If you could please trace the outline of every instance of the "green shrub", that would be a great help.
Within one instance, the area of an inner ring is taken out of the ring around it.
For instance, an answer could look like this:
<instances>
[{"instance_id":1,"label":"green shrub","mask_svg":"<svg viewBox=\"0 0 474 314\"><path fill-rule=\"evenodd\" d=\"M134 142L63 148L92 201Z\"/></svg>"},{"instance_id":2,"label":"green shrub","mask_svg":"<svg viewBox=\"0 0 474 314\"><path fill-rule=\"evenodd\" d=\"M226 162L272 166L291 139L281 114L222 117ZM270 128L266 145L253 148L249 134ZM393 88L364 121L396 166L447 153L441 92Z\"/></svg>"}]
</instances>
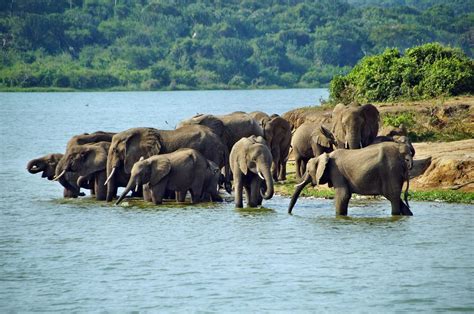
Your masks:
<instances>
[{"instance_id":1,"label":"green shrub","mask_svg":"<svg viewBox=\"0 0 474 314\"><path fill-rule=\"evenodd\" d=\"M415 124L415 117L413 113L411 112L402 112L404 113L392 114L385 114L382 118L383 124L387 126L399 127L402 123L405 127L410 128Z\"/></svg>"},{"instance_id":2,"label":"green shrub","mask_svg":"<svg viewBox=\"0 0 474 314\"><path fill-rule=\"evenodd\" d=\"M331 81L330 88L331 99L335 102L349 102L356 101L360 102L381 101L387 101L399 99L407 99L428 98L442 96L451 96L474 92L474 62L465 55L461 50L443 46L437 43L432 43L405 50L405 55L401 55L397 49L387 49L382 54L364 57L346 76L341 77L337 76Z\"/></svg>"}]
</instances>

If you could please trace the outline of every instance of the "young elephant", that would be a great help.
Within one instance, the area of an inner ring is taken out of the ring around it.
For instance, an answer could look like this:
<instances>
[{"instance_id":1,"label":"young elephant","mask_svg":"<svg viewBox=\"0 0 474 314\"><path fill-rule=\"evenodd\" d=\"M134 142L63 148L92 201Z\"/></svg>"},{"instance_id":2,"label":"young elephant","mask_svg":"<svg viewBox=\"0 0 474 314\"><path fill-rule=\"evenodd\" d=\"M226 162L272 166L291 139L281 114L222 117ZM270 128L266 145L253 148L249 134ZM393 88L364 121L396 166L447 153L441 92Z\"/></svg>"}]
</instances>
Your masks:
<instances>
[{"instance_id":1,"label":"young elephant","mask_svg":"<svg viewBox=\"0 0 474 314\"><path fill-rule=\"evenodd\" d=\"M200 153L193 149L181 149L171 153L152 156L146 159L142 159L135 163L131 170L131 175L128 184L116 203L118 205L131 190L140 185L148 185L144 190L144 194L145 200L150 200L155 204L161 204L166 190L178 191L180 195L185 195L188 190L190 190L192 203L198 203L201 199L204 183L208 174L209 169L207 159Z\"/></svg>"},{"instance_id":2,"label":"young elephant","mask_svg":"<svg viewBox=\"0 0 474 314\"><path fill-rule=\"evenodd\" d=\"M209 160L207 160L208 163L204 181L202 194L201 197L201 201L206 202L210 201L215 202L222 202L223 200L219 193L219 182L221 177L221 173L219 168L216 163Z\"/></svg>"},{"instance_id":3,"label":"young elephant","mask_svg":"<svg viewBox=\"0 0 474 314\"><path fill-rule=\"evenodd\" d=\"M262 199L270 199L273 195L274 191L272 173L271 175L272 156L270 150L266 144L265 140L261 137L253 136L241 139L234 145L230 154L230 164L233 175L235 190L235 204L237 208L243 208L243 203L242 196L244 187L246 192L248 207L255 207L262 204ZM266 190L264 194L261 192L262 184L265 184Z\"/></svg>"},{"instance_id":4,"label":"young elephant","mask_svg":"<svg viewBox=\"0 0 474 314\"><path fill-rule=\"evenodd\" d=\"M306 165L309 159L316 157L324 153L328 153L332 152L337 144L335 139L331 132L319 123L310 122L308 121L299 126L294 133L292 139L291 143L296 166L296 178L301 179L306 170Z\"/></svg>"},{"instance_id":5,"label":"young elephant","mask_svg":"<svg viewBox=\"0 0 474 314\"><path fill-rule=\"evenodd\" d=\"M407 145L390 142L384 142L361 149L355 150L349 150L339 149L329 154L325 153L318 157L310 159L302 182L298 184L290 202L288 212L291 213L299 195L305 186L310 183L314 186L320 184L328 183L329 187L335 187L335 199L336 215L347 215L348 204L353 192L362 195L384 195L391 203L392 215L412 215L407 203L402 202L400 195L404 181L407 181L407 187L405 193L405 202L407 202L408 179L408 171L412 165L412 158L410 149Z\"/></svg>"}]
</instances>

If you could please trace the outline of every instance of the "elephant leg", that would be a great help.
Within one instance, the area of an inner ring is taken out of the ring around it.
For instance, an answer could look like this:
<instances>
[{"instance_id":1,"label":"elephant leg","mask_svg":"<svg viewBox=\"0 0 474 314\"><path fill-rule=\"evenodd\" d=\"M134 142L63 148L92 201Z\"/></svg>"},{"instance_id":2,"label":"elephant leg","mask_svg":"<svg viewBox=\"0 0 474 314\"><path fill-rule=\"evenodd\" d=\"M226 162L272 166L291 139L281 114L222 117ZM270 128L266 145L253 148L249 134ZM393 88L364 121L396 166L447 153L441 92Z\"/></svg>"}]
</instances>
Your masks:
<instances>
[{"instance_id":1,"label":"elephant leg","mask_svg":"<svg viewBox=\"0 0 474 314\"><path fill-rule=\"evenodd\" d=\"M301 180L302 176L301 170L302 168L301 163L302 165L302 158L299 156L295 156L295 166L296 176L297 180Z\"/></svg>"},{"instance_id":2,"label":"elephant leg","mask_svg":"<svg viewBox=\"0 0 474 314\"><path fill-rule=\"evenodd\" d=\"M301 175L300 179L303 177L306 172L306 168L308 160L306 159L302 159L301 163L301 167L300 171Z\"/></svg>"},{"instance_id":3,"label":"elephant leg","mask_svg":"<svg viewBox=\"0 0 474 314\"><path fill-rule=\"evenodd\" d=\"M281 162L280 165L279 169L279 173L278 177L279 181L285 181L286 179L286 162Z\"/></svg>"},{"instance_id":4,"label":"elephant leg","mask_svg":"<svg viewBox=\"0 0 474 314\"><path fill-rule=\"evenodd\" d=\"M176 193L176 201L179 202L185 202L185 198L186 198L187 191L178 191L174 192Z\"/></svg>"},{"instance_id":5,"label":"elephant leg","mask_svg":"<svg viewBox=\"0 0 474 314\"><path fill-rule=\"evenodd\" d=\"M261 200L259 203L260 189L260 185L261 187L259 180L255 177L254 177L251 182L249 190L250 190L250 194L248 200L248 206L251 207L257 207L260 203L261 205Z\"/></svg>"},{"instance_id":6,"label":"elephant leg","mask_svg":"<svg viewBox=\"0 0 474 314\"><path fill-rule=\"evenodd\" d=\"M143 184L143 197L144 201L151 202L152 202L151 190L150 189L149 184L145 184L144 186Z\"/></svg>"},{"instance_id":7,"label":"elephant leg","mask_svg":"<svg viewBox=\"0 0 474 314\"><path fill-rule=\"evenodd\" d=\"M273 159L271 167L271 170L272 176L275 182L278 181L279 168L280 162L280 150L277 146L276 148L272 149L272 155Z\"/></svg>"},{"instance_id":8,"label":"elephant leg","mask_svg":"<svg viewBox=\"0 0 474 314\"><path fill-rule=\"evenodd\" d=\"M349 190L345 187L340 187L335 189L335 199L336 215L347 216L348 208L348 204L350 200L351 196L351 194Z\"/></svg>"},{"instance_id":9,"label":"elephant leg","mask_svg":"<svg viewBox=\"0 0 474 314\"><path fill-rule=\"evenodd\" d=\"M63 193L63 197L66 198L77 198L78 196L77 192L66 188L64 188Z\"/></svg>"},{"instance_id":10,"label":"elephant leg","mask_svg":"<svg viewBox=\"0 0 474 314\"><path fill-rule=\"evenodd\" d=\"M96 199L102 201L106 199L107 194L107 190L105 186L104 185L106 179L106 175L105 171L101 171L95 175L94 184L94 188Z\"/></svg>"},{"instance_id":11,"label":"elephant leg","mask_svg":"<svg viewBox=\"0 0 474 314\"><path fill-rule=\"evenodd\" d=\"M107 202L111 202L117 195L118 188L114 181L114 178L113 178L108 182L107 187L107 195L106 200Z\"/></svg>"},{"instance_id":12,"label":"elephant leg","mask_svg":"<svg viewBox=\"0 0 474 314\"><path fill-rule=\"evenodd\" d=\"M234 184L235 192L234 190L235 196L235 204L236 208L242 208L243 206L243 199L242 201L243 193L243 183L241 179L235 179L234 177Z\"/></svg>"},{"instance_id":13,"label":"elephant leg","mask_svg":"<svg viewBox=\"0 0 474 314\"><path fill-rule=\"evenodd\" d=\"M149 187L151 188L151 192L152 202L156 205L162 204L163 197L165 193L166 190L167 180L164 181L166 181L165 183L161 182L159 184Z\"/></svg>"}]
</instances>

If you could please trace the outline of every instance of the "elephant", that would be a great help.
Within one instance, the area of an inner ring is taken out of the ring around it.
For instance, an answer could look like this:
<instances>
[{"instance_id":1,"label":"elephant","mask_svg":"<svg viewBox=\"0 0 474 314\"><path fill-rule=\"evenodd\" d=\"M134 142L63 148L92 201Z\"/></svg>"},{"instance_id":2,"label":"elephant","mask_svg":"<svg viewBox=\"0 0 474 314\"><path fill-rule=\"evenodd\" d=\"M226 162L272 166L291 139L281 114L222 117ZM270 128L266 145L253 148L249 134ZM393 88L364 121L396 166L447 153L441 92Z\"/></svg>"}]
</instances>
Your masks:
<instances>
[{"instance_id":1,"label":"elephant","mask_svg":"<svg viewBox=\"0 0 474 314\"><path fill-rule=\"evenodd\" d=\"M296 177L299 181L305 172L307 163L311 158L317 157L324 153L331 153L337 145L337 143L332 133L321 124L307 121L305 122L296 129L293 135L291 143L295 160L296 172Z\"/></svg>"},{"instance_id":2,"label":"elephant","mask_svg":"<svg viewBox=\"0 0 474 314\"><path fill-rule=\"evenodd\" d=\"M374 140L371 145L383 142L394 142L402 144L406 144L409 148L411 153L411 156L414 157L416 152L414 146L413 146L411 141L408 136L400 135L402 136L396 135L388 136L384 136L378 135Z\"/></svg>"},{"instance_id":3,"label":"elephant","mask_svg":"<svg viewBox=\"0 0 474 314\"><path fill-rule=\"evenodd\" d=\"M292 136L290 123L282 117L276 114L269 116L265 112L256 111L248 114L260 123L264 133L264 137L267 142L272 154L272 174L274 181L281 181L286 180L286 162L287 162L290 149Z\"/></svg>"},{"instance_id":4,"label":"elephant","mask_svg":"<svg viewBox=\"0 0 474 314\"><path fill-rule=\"evenodd\" d=\"M58 181L65 189L65 197L72 197L83 196L84 194L80 192L80 186L77 185L78 179L79 179L77 174L67 172L65 169L65 157L71 149L78 146L87 144L100 142L105 141L110 142L112 138L115 133L106 132L102 131L98 131L93 133L86 133L74 136L68 141L65 154L59 161L55 170L55 176L54 181ZM91 190L91 194L95 194L95 189L93 183L89 182L90 183L81 187L86 187ZM80 180L83 184L89 180Z\"/></svg>"},{"instance_id":5,"label":"elephant","mask_svg":"<svg viewBox=\"0 0 474 314\"><path fill-rule=\"evenodd\" d=\"M190 190L192 203L197 203L201 201L204 184L207 178L214 175L213 170L209 166L208 160L200 153L196 150L192 149L181 149L165 154L155 155L145 159L142 158L132 166L130 178L128 184L116 203L117 206L131 190L141 185L148 185L144 192L145 200L150 200L156 205L161 204L166 190L178 191L183 198L180 201L184 200L185 193ZM217 184L213 189L217 189Z\"/></svg>"},{"instance_id":6,"label":"elephant","mask_svg":"<svg viewBox=\"0 0 474 314\"><path fill-rule=\"evenodd\" d=\"M223 200L219 193L219 186L220 186L219 182L221 174L220 169L213 161L207 160L208 164L207 166L208 168L206 172L205 179L203 185L203 189L201 197L201 201L205 202L209 201L216 202L222 202Z\"/></svg>"},{"instance_id":7,"label":"elephant","mask_svg":"<svg viewBox=\"0 0 474 314\"><path fill-rule=\"evenodd\" d=\"M329 154L324 153L318 157L309 160L302 182L296 186L289 205L288 211L290 214L301 192L309 182L314 186L327 183L331 187L335 187L335 201L336 215L347 215L348 204L353 192L362 195L381 195L387 198L391 203L391 215L413 215L409 208L407 198L409 182L408 170L412 168L413 162L408 145L389 142L384 142L356 150L338 149ZM405 204L400 197L402 188L405 181L407 182L405 193Z\"/></svg>"},{"instance_id":8,"label":"elephant","mask_svg":"<svg viewBox=\"0 0 474 314\"><path fill-rule=\"evenodd\" d=\"M180 122L177 127L179 128L188 125L204 125L209 127L213 132L219 136L230 152L234 144L243 137L247 137L252 135L263 136L263 129L255 119L245 112L238 111L229 114L216 116L209 114L199 114L189 119Z\"/></svg>"},{"instance_id":9,"label":"elephant","mask_svg":"<svg viewBox=\"0 0 474 314\"><path fill-rule=\"evenodd\" d=\"M65 171L77 174L80 177L77 179L77 183L80 187L81 182L90 180L94 182L93 186L95 194L97 200L105 200L106 196L107 190L104 184L106 179L106 174L107 156L111 142L99 142L97 143L80 145L71 147L70 148L64 158L63 169L59 169L58 171ZM120 183L125 186L128 180L122 176Z\"/></svg>"},{"instance_id":10,"label":"elephant","mask_svg":"<svg viewBox=\"0 0 474 314\"><path fill-rule=\"evenodd\" d=\"M242 197L244 187L247 198L247 203L249 207L255 207L262 204L262 198L267 200L271 198L274 192L273 179L271 173L271 169L272 159L271 152L262 136L250 136L239 140L232 149L230 155L230 164L233 176L235 191L235 204L236 208L243 208L243 202ZM262 192L263 184L265 185L265 193Z\"/></svg>"},{"instance_id":11,"label":"elephant","mask_svg":"<svg viewBox=\"0 0 474 314\"><path fill-rule=\"evenodd\" d=\"M46 178L51 181L53 180L56 172L57 167L64 155L60 153L53 153L30 160L27 165L27 171L33 174L37 173L42 172L41 178ZM80 187L88 188L87 182L82 182L82 186L78 186L76 182L77 180L77 175L73 174L68 174L62 179L62 184L64 188L63 193L63 197L68 198L76 197L85 195L84 193L80 193L79 188Z\"/></svg>"},{"instance_id":12,"label":"elephant","mask_svg":"<svg viewBox=\"0 0 474 314\"><path fill-rule=\"evenodd\" d=\"M132 128L119 133L114 136L108 153L107 166L107 195L106 200L110 201L116 196L117 192L118 184L115 179L115 172L124 173L127 177L127 182L133 166L141 157L147 158L154 155L170 153L182 148L192 148L200 152L206 158L216 163L219 167L224 169L226 184L226 189L230 192L230 172L228 158L229 154L227 148L222 142L218 136L212 132L209 127L198 125L189 125L173 130L160 130L152 128Z\"/></svg>"},{"instance_id":13,"label":"elephant","mask_svg":"<svg viewBox=\"0 0 474 314\"><path fill-rule=\"evenodd\" d=\"M342 104L337 104L332 113L332 132L337 142L337 147L340 148L356 149L365 147L372 143L377 135L379 127L379 113L376 107L370 104L368 104L361 106L346 106Z\"/></svg>"}]
</instances>

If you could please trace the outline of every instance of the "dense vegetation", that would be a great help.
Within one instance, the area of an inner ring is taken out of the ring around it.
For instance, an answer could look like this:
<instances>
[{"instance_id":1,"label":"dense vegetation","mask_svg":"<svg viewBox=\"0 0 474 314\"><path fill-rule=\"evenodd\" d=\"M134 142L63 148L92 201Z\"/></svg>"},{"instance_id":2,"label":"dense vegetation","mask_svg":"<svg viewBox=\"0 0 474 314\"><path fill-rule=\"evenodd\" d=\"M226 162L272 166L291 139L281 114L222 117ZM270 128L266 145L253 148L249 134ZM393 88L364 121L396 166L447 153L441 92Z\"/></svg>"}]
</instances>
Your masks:
<instances>
[{"instance_id":1,"label":"dense vegetation","mask_svg":"<svg viewBox=\"0 0 474 314\"><path fill-rule=\"evenodd\" d=\"M447 2L439 0L318 0L194 0L0 0L0 87L53 87L82 89L107 88L155 89L200 88L232 88L278 86L288 87L325 85L337 74L345 75L364 56L382 53L388 46L402 50L419 44L436 41L462 49L469 56L473 57L472 27L474 20L474 6L471 1L454 0ZM385 53L397 55L397 50L391 50Z\"/></svg>"},{"instance_id":2,"label":"dense vegetation","mask_svg":"<svg viewBox=\"0 0 474 314\"><path fill-rule=\"evenodd\" d=\"M364 57L346 76L337 76L330 82L331 98L336 102L350 103L354 101L359 102L396 100L401 99L415 99L457 95L461 94L474 93L474 62L459 49L444 47L437 42L407 49L403 55L396 49L387 49L382 54Z\"/></svg>"}]
</instances>

